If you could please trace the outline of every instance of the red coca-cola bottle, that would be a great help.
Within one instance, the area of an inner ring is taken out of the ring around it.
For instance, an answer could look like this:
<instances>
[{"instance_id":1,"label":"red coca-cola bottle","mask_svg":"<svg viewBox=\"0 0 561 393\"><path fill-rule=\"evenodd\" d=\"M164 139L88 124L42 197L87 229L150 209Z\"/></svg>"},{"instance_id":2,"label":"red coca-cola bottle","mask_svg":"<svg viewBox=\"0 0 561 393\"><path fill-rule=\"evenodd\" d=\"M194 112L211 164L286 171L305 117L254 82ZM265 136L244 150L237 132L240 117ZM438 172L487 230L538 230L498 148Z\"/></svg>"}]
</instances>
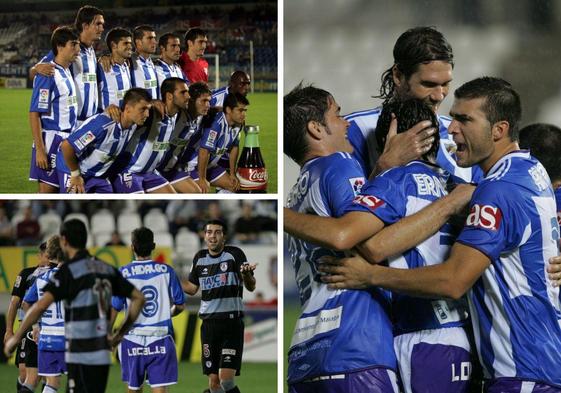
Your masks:
<instances>
[{"instance_id":1,"label":"red coca-cola bottle","mask_svg":"<svg viewBox=\"0 0 561 393\"><path fill-rule=\"evenodd\" d=\"M238 162L237 176L240 183L239 193L266 193L268 176L259 146L259 126L248 125L244 127L245 135L245 140L244 147Z\"/></svg>"}]
</instances>

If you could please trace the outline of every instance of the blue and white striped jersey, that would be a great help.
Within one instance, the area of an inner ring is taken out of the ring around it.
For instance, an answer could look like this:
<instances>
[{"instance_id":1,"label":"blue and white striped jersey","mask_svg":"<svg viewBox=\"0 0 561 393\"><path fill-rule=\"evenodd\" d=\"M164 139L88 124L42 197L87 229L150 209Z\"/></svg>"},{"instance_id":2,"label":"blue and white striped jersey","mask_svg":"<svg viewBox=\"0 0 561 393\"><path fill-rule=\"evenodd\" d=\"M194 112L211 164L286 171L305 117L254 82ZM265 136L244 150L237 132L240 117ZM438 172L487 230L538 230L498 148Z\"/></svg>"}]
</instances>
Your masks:
<instances>
[{"instance_id":1,"label":"blue and white striped jersey","mask_svg":"<svg viewBox=\"0 0 561 393\"><path fill-rule=\"evenodd\" d=\"M130 69L126 61L122 64L112 64L110 72L105 72L100 64L98 63L97 72L99 83L99 112L105 110L108 106L112 104L122 108L122 105L125 93L132 87Z\"/></svg>"},{"instance_id":2,"label":"blue and white striped jersey","mask_svg":"<svg viewBox=\"0 0 561 393\"><path fill-rule=\"evenodd\" d=\"M67 140L71 145L75 152L79 162L81 174L85 177L105 177L109 169L116 159L126 146L137 128L135 124L131 127L127 129L122 129L121 125L115 122L107 115L101 113L90 118L71 134Z\"/></svg>"},{"instance_id":3,"label":"blue and white striped jersey","mask_svg":"<svg viewBox=\"0 0 561 393\"><path fill-rule=\"evenodd\" d=\"M362 189L361 194L354 199L352 204L347 207L346 212L355 211L371 212L388 226L404 217L414 214L433 202L447 194L445 187L447 179L442 169L423 161L413 161L404 166L393 168L368 181ZM467 306L464 301L419 298L395 293L392 296L392 312L395 335L423 330L462 326L467 322ZM448 223L430 237L410 250L390 258L389 263L392 268L410 269L442 263L448 258L451 246L457 235Z\"/></svg>"},{"instance_id":4,"label":"blue and white striped jersey","mask_svg":"<svg viewBox=\"0 0 561 393\"><path fill-rule=\"evenodd\" d=\"M65 351L64 309L61 300L53 303L42 314L40 320L40 332L38 346L39 350L58 351ZM51 278L59 269L56 267L47 271L38 277L27 292L23 300L30 304L37 302L44 294L44 288Z\"/></svg>"},{"instance_id":5,"label":"blue and white striped jersey","mask_svg":"<svg viewBox=\"0 0 561 393\"><path fill-rule=\"evenodd\" d=\"M144 88L150 95L152 99L159 99L159 87L155 67L151 59L151 58L146 59L134 53L131 59L132 66L131 73L131 82L133 87Z\"/></svg>"},{"instance_id":6,"label":"blue and white striped jersey","mask_svg":"<svg viewBox=\"0 0 561 393\"><path fill-rule=\"evenodd\" d=\"M78 121L84 121L93 115L97 113L98 105L98 91L96 70L97 64L95 50L91 47L86 47L80 43L80 53L76 59L70 66L70 71L73 77L77 89L78 111ZM40 62L47 62L54 61L55 56L51 50Z\"/></svg>"},{"instance_id":7,"label":"blue and white striped jersey","mask_svg":"<svg viewBox=\"0 0 561 393\"><path fill-rule=\"evenodd\" d=\"M218 89L214 90L213 90L211 98L210 105L212 107L222 107L225 98L229 93L229 86L225 86Z\"/></svg>"},{"instance_id":8,"label":"blue and white striped jersey","mask_svg":"<svg viewBox=\"0 0 561 393\"><path fill-rule=\"evenodd\" d=\"M184 156L187 149L193 150L192 147L201 136L202 128L202 115L192 119L186 111L181 111L178 116L175 128L170 140L170 147L165 153L157 169L161 172L167 172L173 170L179 164L180 158Z\"/></svg>"},{"instance_id":9,"label":"blue and white striped jersey","mask_svg":"<svg viewBox=\"0 0 561 393\"><path fill-rule=\"evenodd\" d=\"M390 305L388 292L377 288L369 290L331 290L319 280L318 259L325 255L344 256L341 252L333 251L288 235L287 243L295 273L296 282L299 289L302 311L295 328L288 356L288 382L292 383L320 376L347 373L380 366L396 370L397 365L393 345L393 338L391 322L388 314ZM295 186L291 190L288 201L288 207L297 212L336 217L341 216L345 208L360 191L365 181L364 175L357 161L348 153L339 152L326 157L315 158L305 163Z\"/></svg>"},{"instance_id":10,"label":"blue and white striped jersey","mask_svg":"<svg viewBox=\"0 0 561 393\"><path fill-rule=\"evenodd\" d=\"M225 114L222 112L218 112L210 127L203 130L200 142L200 147L207 149L210 153L209 161L207 169L217 166L218 161L226 155L232 147L239 145L239 140L241 128L239 127L232 127L228 125ZM196 150L194 154L198 154Z\"/></svg>"},{"instance_id":11,"label":"blue and white striped jersey","mask_svg":"<svg viewBox=\"0 0 561 393\"><path fill-rule=\"evenodd\" d=\"M371 110L356 112L346 115L345 118L350 124L348 131L348 138L354 150L353 154L363 169L366 177L369 177L376 164L378 158L377 145L375 133L378 118L383 108L379 107ZM482 179L483 175L479 167L475 166L471 168L462 168L457 166L454 156L448 151L456 146L451 137L447 131L451 118L438 115L440 138L440 148L437 154L437 164L451 174L452 179L455 183L476 182Z\"/></svg>"},{"instance_id":12,"label":"blue and white striped jersey","mask_svg":"<svg viewBox=\"0 0 561 393\"><path fill-rule=\"evenodd\" d=\"M38 74L34 80L30 108L30 112L36 112L40 113L42 131L63 131L68 133L72 131L76 125L77 117L77 91L70 71L53 62L52 63L55 67L55 75L52 77L46 77Z\"/></svg>"},{"instance_id":13,"label":"blue and white striped jersey","mask_svg":"<svg viewBox=\"0 0 561 393\"><path fill-rule=\"evenodd\" d=\"M547 277L546 268L550 257L558 255L559 227L557 222L555 201L552 187L544 167L526 151L515 151L504 156L490 169L485 178L477 187L470 202L470 212L466 220L465 226L457 241L478 250L487 256L491 263L471 289L468 296L476 345L486 378L513 378L547 383L561 387L561 337L559 299L559 287L553 287Z\"/></svg>"},{"instance_id":14,"label":"blue and white striped jersey","mask_svg":"<svg viewBox=\"0 0 561 393\"><path fill-rule=\"evenodd\" d=\"M163 119L158 112L152 109L150 118L146 122L142 129L135 133L129 144L127 150L133 155L125 171L129 173L151 173L157 168L170 146L170 142L175 126L178 114L172 116L164 115Z\"/></svg>"},{"instance_id":15,"label":"blue and white striped jersey","mask_svg":"<svg viewBox=\"0 0 561 393\"><path fill-rule=\"evenodd\" d=\"M557 217L559 225L561 226L561 187L559 187L555 189L556 206L557 210Z\"/></svg>"},{"instance_id":16,"label":"blue and white striped jersey","mask_svg":"<svg viewBox=\"0 0 561 393\"><path fill-rule=\"evenodd\" d=\"M187 78L184 74L180 66L176 63L170 65L161 59L157 59L154 64L156 71L158 83L158 98L162 99L160 90L162 84L164 80L171 77L175 77L183 79L187 84L191 84Z\"/></svg>"},{"instance_id":17,"label":"blue and white striped jersey","mask_svg":"<svg viewBox=\"0 0 561 393\"><path fill-rule=\"evenodd\" d=\"M146 302L139 316L125 338L137 342L136 336L146 336L153 337L154 341L168 335L173 335L171 308L174 305L184 305L185 297L179 280L173 268L166 264L155 262L151 260L141 261L135 260L119 269L124 278L133 284L144 295ZM130 302L125 297L112 296L112 306L118 311L129 308Z\"/></svg>"}]
</instances>

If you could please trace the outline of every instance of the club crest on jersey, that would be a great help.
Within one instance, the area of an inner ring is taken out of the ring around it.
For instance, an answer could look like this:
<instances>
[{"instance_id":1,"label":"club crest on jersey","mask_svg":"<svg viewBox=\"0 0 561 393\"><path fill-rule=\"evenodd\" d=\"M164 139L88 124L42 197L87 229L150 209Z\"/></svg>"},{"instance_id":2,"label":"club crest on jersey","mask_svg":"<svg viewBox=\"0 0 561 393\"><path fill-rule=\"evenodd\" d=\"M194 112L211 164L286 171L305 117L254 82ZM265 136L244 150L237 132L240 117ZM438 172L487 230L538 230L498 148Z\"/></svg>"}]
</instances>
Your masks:
<instances>
[{"instance_id":1,"label":"club crest on jersey","mask_svg":"<svg viewBox=\"0 0 561 393\"><path fill-rule=\"evenodd\" d=\"M222 262L220 265L220 270L223 272L227 271L228 267L228 263L226 262Z\"/></svg>"},{"instance_id":2,"label":"club crest on jersey","mask_svg":"<svg viewBox=\"0 0 561 393\"><path fill-rule=\"evenodd\" d=\"M502 219L502 214L501 210L497 207L492 206L488 205L474 204L471 209L469 214L466 220L466 226L478 227L481 228L496 231L499 229Z\"/></svg>"},{"instance_id":3,"label":"club crest on jersey","mask_svg":"<svg viewBox=\"0 0 561 393\"><path fill-rule=\"evenodd\" d=\"M374 210L386 203L383 200L371 195L358 195L353 199L353 203L361 205L371 210Z\"/></svg>"},{"instance_id":4,"label":"club crest on jersey","mask_svg":"<svg viewBox=\"0 0 561 393\"><path fill-rule=\"evenodd\" d=\"M95 136L92 131L88 131L74 142L81 150L85 147L94 140L95 140Z\"/></svg>"},{"instance_id":5,"label":"club crest on jersey","mask_svg":"<svg viewBox=\"0 0 561 393\"><path fill-rule=\"evenodd\" d=\"M207 141L207 145L214 147L215 143L218 133L217 131L211 130L209 133L209 135Z\"/></svg>"},{"instance_id":6,"label":"club crest on jersey","mask_svg":"<svg viewBox=\"0 0 561 393\"><path fill-rule=\"evenodd\" d=\"M357 177L355 178L350 178L348 179L354 192L355 196L359 194L365 182L365 181L364 177Z\"/></svg>"}]
</instances>

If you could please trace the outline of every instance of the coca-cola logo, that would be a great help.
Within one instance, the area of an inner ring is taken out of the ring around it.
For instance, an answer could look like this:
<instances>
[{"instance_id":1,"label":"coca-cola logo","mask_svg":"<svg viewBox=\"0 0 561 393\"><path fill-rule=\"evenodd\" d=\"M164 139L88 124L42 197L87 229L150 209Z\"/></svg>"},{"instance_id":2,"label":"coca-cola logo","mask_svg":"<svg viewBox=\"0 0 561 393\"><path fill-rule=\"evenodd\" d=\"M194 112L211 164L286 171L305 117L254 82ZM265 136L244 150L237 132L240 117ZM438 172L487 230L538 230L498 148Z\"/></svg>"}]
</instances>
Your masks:
<instances>
[{"instance_id":1,"label":"coca-cola logo","mask_svg":"<svg viewBox=\"0 0 561 393\"><path fill-rule=\"evenodd\" d=\"M267 179L267 173L264 169L263 171L252 171L249 176L249 180L252 181L259 181L259 182L268 180Z\"/></svg>"}]
</instances>

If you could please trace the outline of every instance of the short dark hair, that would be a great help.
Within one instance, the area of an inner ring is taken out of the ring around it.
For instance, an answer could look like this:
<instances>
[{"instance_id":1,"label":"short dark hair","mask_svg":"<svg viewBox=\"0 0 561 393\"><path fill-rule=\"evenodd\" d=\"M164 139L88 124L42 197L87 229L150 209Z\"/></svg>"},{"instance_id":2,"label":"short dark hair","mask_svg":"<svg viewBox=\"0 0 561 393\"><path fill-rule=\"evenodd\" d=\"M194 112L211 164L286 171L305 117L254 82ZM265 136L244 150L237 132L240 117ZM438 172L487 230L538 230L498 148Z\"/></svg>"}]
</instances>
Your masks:
<instances>
[{"instance_id":1,"label":"short dark hair","mask_svg":"<svg viewBox=\"0 0 561 393\"><path fill-rule=\"evenodd\" d=\"M180 39L180 38L177 34L173 33L165 33L159 38L158 45L159 47L163 47L165 48L170 38L176 39Z\"/></svg>"},{"instance_id":2,"label":"short dark hair","mask_svg":"<svg viewBox=\"0 0 561 393\"><path fill-rule=\"evenodd\" d=\"M142 40L143 37L145 32L155 32L155 29L149 25L140 25L136 27L135 27L133 31L133 39L136 43L136 40Z\"/></svg>"},{"instance_id":3,"label":"short dark hair","mask_svg":"<svg viewBox=\"0 0 561 393\"><path fill-rule=\"evenodd\" d=\"M229 82L231 84L247 76L249 76L245 71L239 70L235 70L230 76Z\"/></svg>"},{"instance_id":4,"label":"short dark hair","mask_svg":"<svg viewBox=\"0 0 561 393\"><path fill-rule=\"evenodd\" d=\"M325 115L328 111L330 100L334 100L332 96L328 91L310 85L304 86L301 81L291 92L284 96L283 102L284 120L284 153L301 165L309 149L309 145L307 140L308 124L311 121L315 121L321 124L325 125Z\"/></svg>"},{"instance_id":5,"label":"short dark hair","mask_svg":"<svg viewBox=\"0 0 561 393\"><path fill-rule=\"evenodd\" d=\"M44 253L46 251L47 247L47 242L42 242L38 247L38 248L40 252L40 253Z\"/></svg>"},{"instance_id":6,"label":"short dark hair","mask_svg":"<svg viewBox=\"0 0 561 393\"><path fill-rule=\"evenodd\" d=\"M181 78L175 77L172 77L168 78L163 81L160 89L162 100L165 104L166 98L166 94L169 93L173 95L174 91L176 90L176 86L180 83L185 83L185 80Z\"/></svg>"},{"instance_id":7,"label":"short dark hair","mask_svg":"<svg viewBox=\"0 0 561 393\"><path fill-rule=\"evenodd\" d=\"M103 11L96 7L89 5L85 5L79 9L76 15L75 22L74 21L75 28L80 34L83 30L83 23L89 24L92 23L96 15L104 15Z\"/></svg>"},{"instance_id":8,"label":"short dark hair","mask_svg":"<svg viewBox=\"0 0 561 393\"><path fill-rule=\"evenodd\" d=\"M229 108L232 110L238 106L239 105L249 105L249 101L246 97L239 93L231 93L226 96L223 103L223 108Z\"/></svg>"},{"instance_id":9,"label":"short dark hair","mask_svg":"<svg viewBox=\"0 0 561 393\"><path fill-rule=\"evenodd\" d=\"M205 232L208 225L218 225L222 227L222 230L225 235L227 232L227 226L225 222L219 219L213 219L208 221L207 221L204 228L205 228Z\"/></svg>"},{"instance_id":10,"label":"short dark hair","mask_svg":"<svg viewBox=\"0 0 561 393\"><path fill-rule=\"evenodd\" d=\"M393 79L393 67L395 66L404 76L408 80L410 76L417 71L420 64L426 64L433 61L446 61L454 67L452 47L441 33L433 27L415 27L404 32L397 40L394 46L393 51L394 65L383 73L381 79L380 95L376 97L387 100L393 97L395 89L395 85Z\"/></svg>"},{"instance_id":11,"label":"short dark hair","mask_svg":"<svg viewBox=\"0 0 561 393\"><path fill-rule=\"evenodd\" d=\"M189 90L190 100L194 101L204 94L212 94L211 90L205 82L199 81L200 82L196 82L189 85Z\"/></svg>"},{"instance_id":12,"label":"short dark hair","mask_svg":"<svg viewBox=\"0 0 561 393\"><path fill-rule=\"evenodd\" d=\"M520 148L529 149L531 154L541 162L545 168L552 182L561 180L561 129L555 125L542 123L537 123L526 126L519 131L519 138Z\"/></svg>"},{"instance_id":13,"label":"short dark hair","mask_svg":"<svg viewBox=\"0 0 561 393\"><path fill-rule=\"evenodd\" d=\"M190 28L186 33L184 38L185 42L189 41L193 41L194 42L199 36L204 37L208 36L207 35L205 31L199 28Z\"/></svg>"},{"instance_id":14,"label":"short dark hair","mask_svg":"<svg viewBox=\"0 0 561 393\"><path fill-rule=\"evenodd\" d=\"M154 235L152 231L146 227L142 227L136 229L132 231L132 235L131 239L133 248L136 255L140 257L147 257L151 254L155 247L154 239Z\"/></svg>"},{"instance_id":15,"label":"short dark hair","mask_svg":"<svg viewBox=\"0 0 561 393\"><path fill-rule=\"evenodd\" d=\"M504 80L499 78L485 76L475 79L464 84L454 91L454 95L456 99L471 99L484 98L485 102L482 104L481 109L485 114L488 121L492 125L500 121L507 121L509 125L509 136L512 141L518 141L518 128L522 113L520 97L511 84Z\"/></svg>"},{"instance_id":16,"label":"short dark hair","mask_svg":"<svg viewBox=\"0 0 561 393\"><path fill-rule=\"evenodd\" d=\"M121 110L123 110L126 105L132 105L137 103L142 100L146 101L150 103L152 100L150 95L145 89L141 88L130 88L125 94Z\"/></svg>"},{"instance_id":17,"label":"short dark hair","mask_svg":"<svg viewBox=\"0 0 561 393\"><path fill-rule=\"evenodd\" d=\"M51 39L51 44L54 56L58 56L58 47L64 47L68 41L73 41L78 40L78 36L73 28L69 26L62 26L55 29L52 34Z\"/></svg>"},{"instance_id":18,"label":"short dark hair","mask_svg":"<svg viewBox=\"0 0 561 393\"><path fill-rule=\"evenodd\" d=\"M131 32L123 28L119 27L115 27L108 32L106 36L106 43L109 50L110 51L112 51L112 47L111 45L113 42L116 46L121 40L122 39L128 37L132 37L132 36Z\"/></svg>"},{"instance_id":19,"label":"short dark hair","mask_svg":"<svg viewBox=\"0 0 561 393\"><path fill-rule=\"evenodd\" d=\"M439 124L435 113L426 103L418 99L408 99L403 101L394 99L384 103L382 111L378 119L375 132L378 152L381 154L384 148L392 119L392 112L397 120L397 133L405 132L418 123L425 120L431 121L431 126L439 130ZM434 141L429 151L422 156L426 159L431 158L435 158L439 147L440 139L439 131L433 135Z\"/></svg>"},{"instance_id":20,"label":"short dark hair","mask_svg":"<svg viewBox=\"0 0 561 393\"><path fill-rule=\"evenodd\" d=\"M70 246L76 249L85 249L87 242L87 235L88 237L86 226L81 220L77 219L71 219L62 223L60 231L60 236L65 237Z\"/></svg>"}]
</instances>

